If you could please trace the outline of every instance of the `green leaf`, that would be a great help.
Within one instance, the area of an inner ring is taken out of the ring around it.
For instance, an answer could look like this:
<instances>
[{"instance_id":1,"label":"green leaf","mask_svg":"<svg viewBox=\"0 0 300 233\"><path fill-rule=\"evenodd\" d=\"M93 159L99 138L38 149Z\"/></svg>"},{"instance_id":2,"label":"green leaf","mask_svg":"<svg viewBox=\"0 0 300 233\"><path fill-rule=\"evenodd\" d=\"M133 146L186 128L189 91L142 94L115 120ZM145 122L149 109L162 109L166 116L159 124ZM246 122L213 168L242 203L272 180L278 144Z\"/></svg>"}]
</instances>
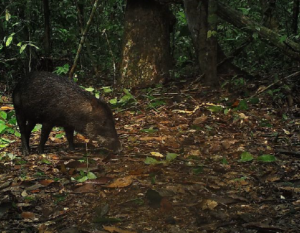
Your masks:
<instances>
[{"instance_id":1,"label":"green leaf","mask_svg":"<svg viewBox=\"0 0 300 233\"><path fill-rule=\"evenodd\" d=\"M108 86L106 87L102 87L103 92L106 93L111 93L112 91L112 89Z\"/></svg>"},{"instance_id":2,"label":"green leaf","mask_svg":"<svg viewBox=\"0 0 300 233\"><path fill-rule=\"evenodd\" d=\"M243 152L241 155L241 160L240 158L239 162L245 162L252 161L253 160L253 156L248 152Z\"/></svg>"},{"instance_id":3,"label":"green leaf","mask_svg":"<svg viewBox=\"0 0 300 233\"><path fill-rule=\"evenodd\" d=\"M33 132L39 131L42 127L42 125L41 124L37 124L32 131Z\"/></svg>"},{"instance_id":4,"label":"green leaf","mask_svg":"<svg viewBox=\"0 0 300 233\"><path fill-rule=\"evenodd\" d=\"M150 129L143 129L139 130L142 132L149 133L154 133L158 131L158 129L153 129L153 127L148 128Z\"/></svg>"},{"instance_id":5,"label":"green leaf","mask_svg":"<svg viewBox=\"0 0 300 233\"><path fill-rule=\"evenodd\" d=\"M247 110L248 108L248 106L246 100L241 100L239 103L238 107L236 108L239 110Z\"/></svg>"},{"instance_id":6,"label":"green leaf","mask_svg":"<svg viewBox=\"0 0 300 233\"><path fill-rule=\"evenodd\" d=\"M191 171L196 175L198 175L203 172L203 167L201 166L199 166L195 168Z\"/></svg>"},{"instance_id":7,"label":"green leaf","mask_svg":"<svg viewBox=\"0 0 300 233\"><path fill-rule=\"evenodd\" d=\"M174 153L167 153L166 158L167 161L171 161L177 158L178 154Z\"/></svg>"},{"instance_id":8,"label":"green leaf","mask_svg":"<svg viewBox=\"0 0 300 233\"><path fill-rule=\"evenodd\" d=\"M244 15L248 15L251 9L252 8L239 8L237 9L241 10Z\"/></svg>"},{"instance_id":9,"label":"green leaf","mask_svg":"<svg viewBox=\"0 0 300 233\"><path fill-rule=\"evenodd\" d=\"M93 92L94 90L94 88L90 87L89 88L85 88L85 90L89 92Z\"/></svg>"},{"instance_id":10,"label":"green leaf","mask_svg":"<svg viewBox=\"0 0 300 233\"><path fill-rule=\"evenodd\" d=\"M252 37L255 39L259 38L258 37L258 33L253 33Z\"/></svg>"},{"instance_id":11,"label":"green leaf","mask_svg":"<svg viewBox=\"0 0 300 233\"><path fill-rule=\"evenodd\" d=\"M11 43L13 39L13 37L15 34L16 33L12 33L8 38L6 41L6 47L8 47Z\"/></svg>"},{"instance_id":12,"label":"green leaf","mask_svg":"<svg viewBox=\"0 0 300 233\"><path fill-rule=\"evenodd\" d=\"M228 163L227 159L224 157L223 157L221 161L222 164L227 165Z\"/></svg>"},{"instance_id":13,"label":"green leaf","mask_svg":"<svg viewBox=\"0 0 300 233\"><path fill-rule=\"evenodd\" d=\"M116 98L112 99L109 100L110 104L115 105L117 104L117 98L115 97Z\"/></svg>"},{"instance_id":14,"label":"green leaf","mask_svg":"<svg viewBox=\"0 0 300 233\"><path fill-rule=\"evenodd\" d=\"M0 133L2 133L5 129L9 128L4 124L0 124Z\"/></svg>"},{"instance_id":15,"label":"green leaf","mask_svg":"<svg viewBox=\"0 0 300 233\"><path fill-rule=\"evenodd\" d=\"M223 111L223 107L218 105L211 105L213 106L208 106L206 107L209 111L214 112L222 112Z\"/></svg>"},{"instance_id":16,"label":"green leaf","mask_svg":"<svg viewBox=\"0 0 300 233\"><path fill-rule=\"evenodd\" d=\"M257 161L264 162L272 162L276 161L276 157L273 155L267 154L266 154L259 156L257 159Z\"/></svg>"},{"instance_id":17,"label":"green leaf","mask_svg":"<svg viewBox=\"0 0 300 233\"><path fill-rule=\"evenodd\" d=\"M63 138L64 134L65 133L59 133L61 134L57 134L56 133L55 138L60 138L58 139Z\"/></svg>"},{"instance_id":18,"label":"green leaf","mask_svg":"<svg viewBox=\"0 0 300 233\"><path fill-rule=\"evenodd\" d=\"M87 175L88 179L96 179L97 177L94 173L90 172L88 172Z\"/></svg>"},{"instance_id":19,"label":"green leaf","mask_svg":"<svg viewBox=\"0 0 300 233\"><path fill-rule=\"evenodd\" d=\"M5 121L7 118L7 113L4 111L0 111L0 118L4 119Z\"/></svg>"},{"instance_id":20,"label":"green leaf","mask_svg":"<svg viewBox=\"0 0 300 233\"><path fill-rule=\"evenodd\" d=\"M285 41L286 41L287 37L287 35L284 35L280 37L280 41L281 43Z\"/></svg>"},{"instance_id":21,"label":"green leaf","mask_svg":"<svg viewBox=\"0 0 300 233\"><path fill-rule=\"evenodd\" d=\"M212 35L212 31L210 30L208 31L207 32L207 39L209 39Z\"/></svg>"},{"instance_id":22,"label":"green leaf","mask_svg":"<svg viewBox=\"0 0 300 233\"><path fill-rule=\"evenodd\" d=\"M38 51L39 49L39 47L33 44L29 43L28 44L28 45L37 49ZM65 65L70 66L68 64Z\"/></svg>"},{"instance_id":23,"label":"green leaf","mask_svg":"<svg viewBox=\"0 0 300 233\"><path fill-rule=\"evenodd\" d=\"M163 161L159 161L151 157L147 157L144 162L145 164L152 165L156 164L165 163Z\"/></svg>"},{"instance_id":24,"label":"green leaf","mask_svg":"<svg viewBox=\"0 0 300 233\"><path fill-rule=\"evenodd\" d=\"M48 160L44 158L42 160L41 158L41 163L46 164L50 164L52 163Z\"/></svg>"},{"instance_id":25,"label":"green leaf","mask_svg":"<svg viewBox=\"0 0 300 233\"><path fill-rule=\"evenodd\" d=\"M252 104L258 104L259 102L259 98L255 97L250 99L249 98L249 102Z\"/></svg>"},{"instance_id":26,"label":"green leaf","mask_svg":"<svg viewBox=\"0 0 300 233\"><path fill-rule=\"evenodd\" d=\"M9 21L11 19L11 15L7 9L6 9L5 13L5 17L6 21Z\"/></svg>"},{"instance_id":27,"label":"green leaf","mask_svg":"<svg viewBox=\"0 0 300 233\"><path fill-rule=\"evenodd\" d=\"M89 177L85 176L77 180L79 182L85 182L85 181L89 179L87 178Z\"/></svg>"},{"instance_id":28,"label":"green leaf","mask_svg":"<svg viewBox=\"0 0 300 233\"><path fill-rule=\"evenodd\" d=\"M24 51L27 46L27 44L23 44L20 49L20 54Z\"/></svg>"},{"instance_id":29,"label":"green leaf","mask_svg":"<svg viewBox=\"0 0 300 233\"><path fill-rule=\"evenodd\" d=\"M230 109L227 108L224 110L224 114L227 115L230 110Z\"/></svg>"}]
</instances>

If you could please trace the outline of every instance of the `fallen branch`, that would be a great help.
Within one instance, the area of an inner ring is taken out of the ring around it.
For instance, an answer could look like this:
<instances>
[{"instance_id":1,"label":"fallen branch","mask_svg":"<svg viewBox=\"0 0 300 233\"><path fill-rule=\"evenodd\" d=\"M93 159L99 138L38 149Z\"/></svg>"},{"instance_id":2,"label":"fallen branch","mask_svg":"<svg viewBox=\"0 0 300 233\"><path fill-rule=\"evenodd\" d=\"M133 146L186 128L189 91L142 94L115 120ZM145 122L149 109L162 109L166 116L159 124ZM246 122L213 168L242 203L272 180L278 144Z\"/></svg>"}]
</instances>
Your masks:
<instances>
[{"instance_id":1,"label":"fallen branch","mask_svg":"<svg viewBox=\"0 0 300 233\"><path fill-rule=\"evenodd\" d=\"M269 89L276 84L280 82L289 78L290 78L300 75L300 71L296 72L290 75L278 80L274 82L268 86L258 91L253 95L249 98L252 98L264 92Z\"/></svg>"}]
</instances>

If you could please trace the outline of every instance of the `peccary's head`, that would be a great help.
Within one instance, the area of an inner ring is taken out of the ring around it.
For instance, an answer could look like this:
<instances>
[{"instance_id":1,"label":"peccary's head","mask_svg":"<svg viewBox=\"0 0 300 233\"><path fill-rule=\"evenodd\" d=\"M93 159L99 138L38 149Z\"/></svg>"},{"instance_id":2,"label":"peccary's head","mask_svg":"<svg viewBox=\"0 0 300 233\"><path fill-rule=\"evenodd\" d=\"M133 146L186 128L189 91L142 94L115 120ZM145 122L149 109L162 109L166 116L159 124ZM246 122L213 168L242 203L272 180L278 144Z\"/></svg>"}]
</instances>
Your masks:
<instances>
[{"instance_id":1,"label":"peccary's head","mask_svg":"<svg viewBox=\"0 0 300 233\"><path fill-rule=\"evenodd\" d=\"M104 101L94 99L96 100L92 100L92 110L90 113L89 120L86 125L86 133L88 137L92 139L97 140L100 145L105 147L115 152L116 153L120 152L122 148L115 127L115 123L113 115L108 105Z\"/></svg>"}]
</instances>

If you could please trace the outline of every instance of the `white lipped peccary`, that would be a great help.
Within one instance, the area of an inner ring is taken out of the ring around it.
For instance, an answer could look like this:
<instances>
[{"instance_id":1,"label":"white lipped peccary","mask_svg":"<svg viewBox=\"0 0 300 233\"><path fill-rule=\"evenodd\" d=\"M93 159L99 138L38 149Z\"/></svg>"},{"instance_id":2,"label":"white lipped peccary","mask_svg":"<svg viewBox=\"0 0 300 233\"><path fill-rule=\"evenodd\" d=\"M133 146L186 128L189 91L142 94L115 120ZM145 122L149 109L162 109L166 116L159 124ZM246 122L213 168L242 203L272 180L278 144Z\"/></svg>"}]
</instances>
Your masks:
<instances>
[{"instance_id":1,"label":"white lipped peccary","mask_svg":"<svg viewBox=\"0 0 300 233\"><path fill-rule=\"evenodd\" d=\"M113 115L108 105L102 100L98 99L77 85L66 77L62 77L52 73L46 72L34 72L20 80L13 92L13 102L16 114L17 122L21 133L22 151L23 155L28 155L30 150L29 143L31 132L37 123L42 124L41 136L40 143L38 147L38 152L43 153L45 144L53 127L58 126L64 128L70 149L73 150L74 148L73 138L74 130L85 135L90 139L98 141L100 144L117 153L121 150L121 145L115 127Z\"/></svg>"}]
</instances>

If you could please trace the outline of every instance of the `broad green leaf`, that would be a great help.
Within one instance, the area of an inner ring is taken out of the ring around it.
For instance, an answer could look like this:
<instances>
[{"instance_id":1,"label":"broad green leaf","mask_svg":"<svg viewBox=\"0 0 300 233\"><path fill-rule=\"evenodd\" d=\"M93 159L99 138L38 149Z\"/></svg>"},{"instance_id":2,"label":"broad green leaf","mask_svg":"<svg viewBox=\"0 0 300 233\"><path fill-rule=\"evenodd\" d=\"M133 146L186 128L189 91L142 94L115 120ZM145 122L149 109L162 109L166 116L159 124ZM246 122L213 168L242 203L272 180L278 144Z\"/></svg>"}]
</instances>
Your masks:
<instances>
[{"instance_id":1,"label":"broad green leaf","mask_svg":"<svg viewBox=\"0 0 300 233\"><path fill-rule=\"evenodd\" d=\"M63 138L64 134L62 133L58 134L57 135L56 133L55 138L60 138L58 139Z\"/></svg>"},{"instance_id":2,"label":"broad green leaf","mask_svg":"<svg viewBox=\"0 0 300 233\"><path fill-rule=\"evenodd\" d=\"M15 131L14 135L18 137L21 137L21 134L17 131Z\"/></svg>"},{"instance_id":3,"label":"broad green leaf","mask_svg":"<svg viewBox=\"0 0 300 233\"><path fill-rule=\"evenodd\" d=\"M7 113L4 111L0 111L0 118L4 119L5 121L7 118Z\"/></svg>"},{"instance_id":4,"label":"broad green leaf","mask_svg":"<svg viewBox=\"0 0 300 233\"><path fill-rule=\"evenodd\" d=\"M208 31L207 32L207 39L211 37L212 35L212 31L210 30Z\"/></svg>"},{"instance_id":5,"label":"broad green leaf","mask_svg":"<svg viewBox=\"0 0 300 233\"><path fill-rule=\"evenodd\" d=\"M253 160L253 156L248 152L243 152L241 155L241 160L240 158L239 162L245 162L252 161Z\"/></svg>"},{"instance_id":6,"label":"broad green leaf","mask_svg":"<svg viewBox=\"0 0 300 233\"><path fill-rule=\"evenodd\" d=\"M2 133L7 127L5 124L0 124L0 133Z\"/></svg>"},{"instance_id":7,"label":"broad green leaf","mask_svg":"<svg viewBox=\"0 0 300 233\"><path fill-rule=\"evenodd\" d=\"M272 162L276 161L276 157L274 155L266 154L264 155L262 155L257 158L258 161L263 162Z\"/></svg>"},{"instance_id":8,"label":"broad green leaf","mask_svg":"<svg viewBox=\"0 0 300 233\"><path fill-rule=\"evenodd\" d=\"M15 34L16 33L12 33L8 38L6 41L6 47L8 47L11 43L13 39L13 37Z\"/></svg>"},{"instance_id":9,"label":"broad green leaf","mask_svg":"<svg viewBox=\"0 0 300 233\"><path fill-rule=\"evenodd\" d=\"M97 177L94 173L90 172L88 172L87 175L88 179L96 179Z\"/></svg>"},{"instance_id":10,"label":"broad green leaf","mask_svg":"<svg viewBox=\"0 0 300 233\"><path fill-rule=\"evenodd\" d=\"M28 44L23 44L20 49L20 54L26 49L27 45Z\"/></svg>"},{"instance_id":11,"label":"broad green leaf","mask_svg":"<svg viewBox=\"0 0 300 233\"><path fill-rule=\"evenodd\" d=\"M111 99L109 100L110 104L114 105L117 104L117 98L113 98L115 99Z\"/></svg>"},{"instance_id":12,"label":"broad green leaf","mask_svg":"<svg viewBox=\"0 0 300 233\"><path fill-rule=\"evenodd\" d=\"M11 153L8 153L7 156L11 159L9 160L14 160L17 156Z\"/></svg>"},{"instance_id":13,"label":"broad green leaf","mask_svg":"<svg viewBox=\"0 0 300 233\"><path fill-rule=\"evenodd\" d=\"M209 111L214 112L222 112L223 111L223 107L218 105L214 105L212 106L208 106L206 107Z\"/></svg>"},{"instance_id":14,"label":"broad green leaf","mask_svg":"<svg viewBox=\"0 0 300 233\"><path fill-rule=\"evenodd\" d=\"M167 161L171 161L177 158L178 154L174 153L167 153L166 158Z\"/></svg>"},{"instance_id":15,"label":"broad green leaf","mask_svg":"<svg viewBox=\"0 0 300 233\"><path fill-rule=\"evenodd\" d=\"M259 98L255 97L250 99L249 98L249 102L252 104L258 104L259 102Z\"/></svg>"},{"instance_id":16,"label":"broad green leaf","mask_svg":"<svg viewBox=\"0 0 300 233\"><path fill-rule=\"evenodd\" d=\"M37 124L32 131L33 132L39 131L42 127L42 125L41 124Z\"/></svg>"},{"instance_id":17,"label":"broad green leaf","mask_svg":"<svg viewBox=\"0 0 300 233\"><path fill-rule=\"evenodd\" d=\"M89 177L85 176L77 180L79 182L85 182L85 181L89 179L87 178Z\"/></svg>"},{"instance_id":18,"label":"broad green leaf","mask_svg":"<svg viewBox=\"0 0 300 233\"><path fill-rule=\"evenodd\" d=\"M11 15L7 9L6 9L5 13L5 17L6 21L9 21L11 19Z\"/></svg>"},{"instance_id":19,"label":"broad green leaf","mask_svg":"<svg viewBox=\"0 0 300 233\"><path fill-rule=\"evenodd\" d=\"M280 37L280 41L281 43L285 41L287 39L287 35L284 35Z\"/></svg>"},{"instance_id":20,"label":"broad green leaf","mask_svg":"<svg viewBox=\"0 0 300 233\"><path fill-rule=\"evenodd\" d=\"M111 93L112 91L112 89L108 86L106 87L102 87L103 92L106 93Z\"/></svg>"},{"instance_id":21,"label":"broad green leaf","mask_svg":"<svg viewBox=\"0 0 300 233\"><path fill-rule=\"evenodd\" d=\"M241 100L239 103L238 107L236 107L240 110L247 110L248 108L248 106L246 100Z\"/></svg>"},{"instance_id":22,"label":"broad green leaf","mask_svg":"<svg viewBox=\"0 0 300 233\"><path fill-rule=\"evenodd\" d=\"M151 157L147 157L144 162L146 164L150 165L164 163L161 161L159 161Z\"/></svg>"},{"instance_id":23,"label":"broad green leaf","mask_svg":"<svg viewBox=\"0 0 300 233\"><path fill-rule=\"evenodd\" d=\"M94 90L94 88L90 87L89 88L85 88L85 90L89 92L93 92Z\"/></svg>"},{"instance_id":24,"label":"broad green leaf","mask_svg":"<svg viewBox=\"0 0 300 233\"><path fill-rule=\"evenodd\" d=\"M226 108L224 111L224 114L227 115L229 113L230 109Z\"/></svg>"}]
</instances>

